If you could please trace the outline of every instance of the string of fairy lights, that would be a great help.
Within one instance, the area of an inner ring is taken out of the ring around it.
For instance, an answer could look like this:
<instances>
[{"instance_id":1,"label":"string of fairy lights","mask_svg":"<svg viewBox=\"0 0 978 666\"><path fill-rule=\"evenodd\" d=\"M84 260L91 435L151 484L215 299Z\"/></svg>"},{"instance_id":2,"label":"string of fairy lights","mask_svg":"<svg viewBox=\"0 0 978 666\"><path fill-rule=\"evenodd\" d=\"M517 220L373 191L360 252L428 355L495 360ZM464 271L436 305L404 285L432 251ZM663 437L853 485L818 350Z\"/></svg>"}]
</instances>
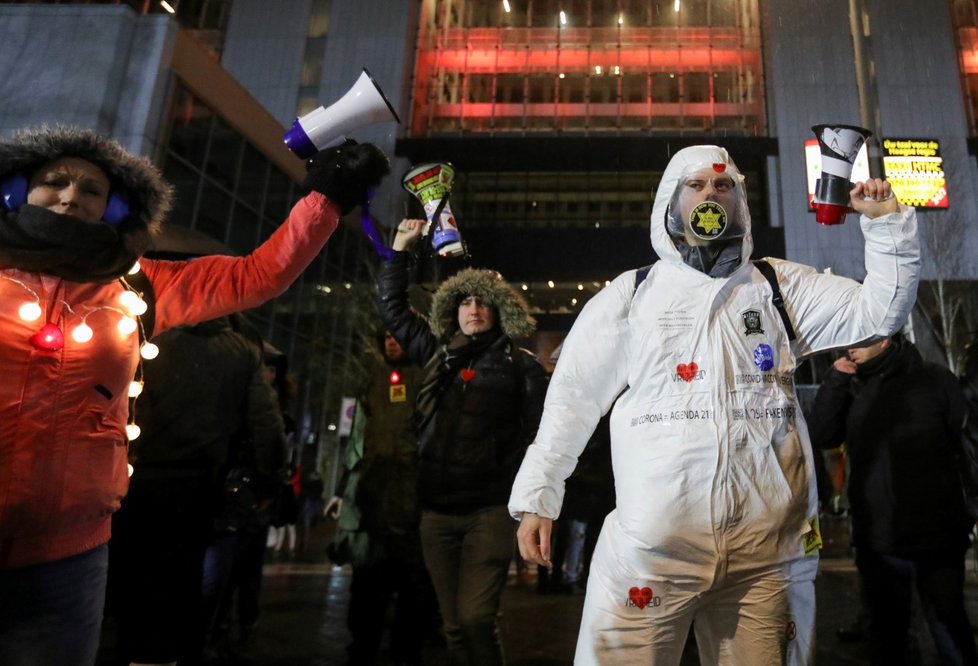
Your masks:
<instances>
[{"instance_id":1,"label":"string of fairy lights","mask_svg":"<svg viewBox=\"0 0 978 666\"><path fill-rule=\"evenodd\" d=\"M81 312L63 299L59 301L69 316L78 320L69 327L66 323L64 330L52 321L46 321L29 339L32 346L41 352L57 352L65 346L64 334L67 329L73 341L79 344L86 344L94 338L95 330L88 324L88 319L98 312L110 312L120 316L115 327L122 336L130 336L139 331L141 340L139 349L140 359L134 376L128 388L128 397L132 400L125 432L130 442L139 437L141 431L135 420L135 402L144 389L142 361L155 359L159 353L159 347L146 339L145 332L140 316L147 312L148 304L123 276L119 281L123 288L118 298L118 305L108 304L85 308L86 312ZM18 315L21 320L28 323L38 321L44 313L38 293L24 282L8 275L0 275L0 278L20 286L29 298L18 307ZM132 277L142 270L137 260L126 274ZM128 470L130 477L134 468L129 464Z\"/></svg>"}]
</instances>

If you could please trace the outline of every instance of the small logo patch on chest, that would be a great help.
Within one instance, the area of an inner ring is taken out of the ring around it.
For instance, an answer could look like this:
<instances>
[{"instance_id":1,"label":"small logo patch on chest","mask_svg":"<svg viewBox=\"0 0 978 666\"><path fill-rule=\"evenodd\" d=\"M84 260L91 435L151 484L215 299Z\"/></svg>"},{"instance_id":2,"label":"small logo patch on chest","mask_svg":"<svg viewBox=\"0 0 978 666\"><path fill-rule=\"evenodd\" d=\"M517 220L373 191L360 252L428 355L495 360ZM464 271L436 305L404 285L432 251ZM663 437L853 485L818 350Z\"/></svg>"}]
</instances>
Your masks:
<instances>
[{"instance_id":1,"label":"small logo patch on chest","mask_svg":"<svg viewBox=\"0 0 978 666\"><path fill-rule=\"evenodd\" d=\"M744 325L744 335L762 334L766 333L762 327L761 316L760 311L756 310L747 310L741 313Z\"/></svg>"},{"instance_id":2,"label":"small logo patch on chest","mask_svg":"<svg viewBox=\"0 0 978 666\"><path fill-rule=\"evenodd\" d=\"M771 370L774 365L774 353L771 346L763 343L760 343L754 350L753 355L755 364L760 370L765 372Z\"/></svg>"}]
</instances>

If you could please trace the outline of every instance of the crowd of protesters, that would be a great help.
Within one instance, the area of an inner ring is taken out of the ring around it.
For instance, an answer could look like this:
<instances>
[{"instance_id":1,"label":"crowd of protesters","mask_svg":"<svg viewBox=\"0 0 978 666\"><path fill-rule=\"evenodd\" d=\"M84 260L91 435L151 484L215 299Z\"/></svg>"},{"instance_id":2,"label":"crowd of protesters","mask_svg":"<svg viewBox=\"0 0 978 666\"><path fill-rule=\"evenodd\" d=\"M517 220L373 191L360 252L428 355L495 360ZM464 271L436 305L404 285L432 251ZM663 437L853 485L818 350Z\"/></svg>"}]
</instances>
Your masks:
<instances>
[{"instance_id":1,"label":"crowd of protesters","mask_svg":"<svg viewBox=\"0 0 978 666\"><path fill-rule=\"evenodd\" d=\"M180 257L153 256L173 192L154 166L101 135L74 128L30 128L0 141L0 370L5 378L0 406L0 663L90 665L97 659L103 614L115 620L119 664L228 663L257 627L263 563L269 550L280 561L314 546L309 534L325 515L338 519L328 553L336 564L351 564L349 664L376 664L391 603L391 653L399 663L421 664L423 640L441 635L451 664L498 666L507 660L496 619L514 555L540 569L540 590L586 595L575 663L678 663L691 633L704 664L814 664L814 580L821 541L812 447L847 447L851 472L847 491L872 663L904 663L914 591L945 663L978 664L964 599L964 557L978 512L978 344L971 347L962 379L927 361L900 332L915 301L920 264L914 208L898 203L885 179L855 183L849 197L865 240L866 278L859 282L781 259L750 260L753 247L744 176L724 148L693 145L674 154L656 191L650 230L657 263L623 273L584 307L562 345L552 376L526 348L536 324L524 299L493 269L464 267L437 284L427 314L412 308L408 290L427 221L406 218L397 228L378 279L380 329L374 370L361 390L337 488L293 455L295 435L286 357L255 334L239 313L283 293L323 247L343 216L364 203L390 167L377 147L348 141L309 160L304 195L272 236L248 256L206 252ZM792 382L801 360L836 349L848 350L829 372L806 424Z\"/></svg>"}]
</instances>

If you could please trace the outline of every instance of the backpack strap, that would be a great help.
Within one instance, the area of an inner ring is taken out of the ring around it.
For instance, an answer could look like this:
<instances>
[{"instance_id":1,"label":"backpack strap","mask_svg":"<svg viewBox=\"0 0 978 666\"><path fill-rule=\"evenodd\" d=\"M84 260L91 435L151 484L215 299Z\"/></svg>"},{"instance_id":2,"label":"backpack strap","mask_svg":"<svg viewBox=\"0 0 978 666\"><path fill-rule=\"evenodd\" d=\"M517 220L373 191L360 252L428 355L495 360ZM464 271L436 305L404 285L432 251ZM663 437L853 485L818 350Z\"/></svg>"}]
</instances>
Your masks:
<instances>
[{"instance_id":1,"label":"backpack strap","mask_svg":"<svg viewBox=\"0 0 978 666\"><path fill-rule=\"evenodd\" d=\"M147 306L146 312L139 316L139 328L140 344L152 339L155 327L155 293L152 284L144 272L140 269L137 273L120 278L124 285L138 293Z\"/></svg>"},{"instance_id":2,"label":"backpack strap","mask_svg":"<svg viewBox=\"0 0 978 666\"><path fill-rule=\"evenodd\" d=\"M651 264L638 269L635 276L635 283L634 285L636 290L640 285L647 277L653 265Z\"/></svg>"},{"instance_id":3,"label":"backpack strap","mask_svg":"<svg viewBox=\"0 0 978 666\"><path fill-rule=\"evenodd\" d=\"M788 314L785 307L785 303L780 289L776 273L772 265L763 259L753 261L754 266L758 269L768 282L772 290L772 301L779 314L788 336L789 341L796 340L796 334Z\"/></svg>"},{"instance_id":4,"label":"backpack strap","mask_svg":"<svg viewBox=\"0 0 978 666\"><path fill-rule=\"evenodd\" d=\"M786 309L785 304L775 272L772 266L766 260L757 260L752 262L762 274L768 282L772 290L772 301L779 314L788 336L790 342L796 339L796 334ZM644 282L648 275L652 266L651 264L638 269L635 275L635 290Z\"/></svg>"}]
</instances>

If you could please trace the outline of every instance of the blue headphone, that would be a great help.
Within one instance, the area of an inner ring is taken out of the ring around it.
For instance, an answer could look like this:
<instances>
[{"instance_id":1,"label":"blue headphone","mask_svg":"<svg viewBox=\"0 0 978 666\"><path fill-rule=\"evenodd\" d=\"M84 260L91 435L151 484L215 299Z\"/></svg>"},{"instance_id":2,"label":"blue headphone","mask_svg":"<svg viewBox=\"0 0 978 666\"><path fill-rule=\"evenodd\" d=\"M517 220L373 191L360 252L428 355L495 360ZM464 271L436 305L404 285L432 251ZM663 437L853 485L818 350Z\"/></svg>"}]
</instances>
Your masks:
<instances>
[{"instance_id":1,"label":"blue headphone","mask_svg":"<svg viewBox=\"0 0 978 666\"><path fill-rule=\"evenodd\" d=\"M2 207L12 211L16 211L27 202L28 186L28 180L21 172L13 172L0 180L0 199ZM119 190L114 188L110 191L105 212L102 219L106 223L112 226L119 226L131 213L127 196L124 190Z\"/></svg>"}]
</instances>

